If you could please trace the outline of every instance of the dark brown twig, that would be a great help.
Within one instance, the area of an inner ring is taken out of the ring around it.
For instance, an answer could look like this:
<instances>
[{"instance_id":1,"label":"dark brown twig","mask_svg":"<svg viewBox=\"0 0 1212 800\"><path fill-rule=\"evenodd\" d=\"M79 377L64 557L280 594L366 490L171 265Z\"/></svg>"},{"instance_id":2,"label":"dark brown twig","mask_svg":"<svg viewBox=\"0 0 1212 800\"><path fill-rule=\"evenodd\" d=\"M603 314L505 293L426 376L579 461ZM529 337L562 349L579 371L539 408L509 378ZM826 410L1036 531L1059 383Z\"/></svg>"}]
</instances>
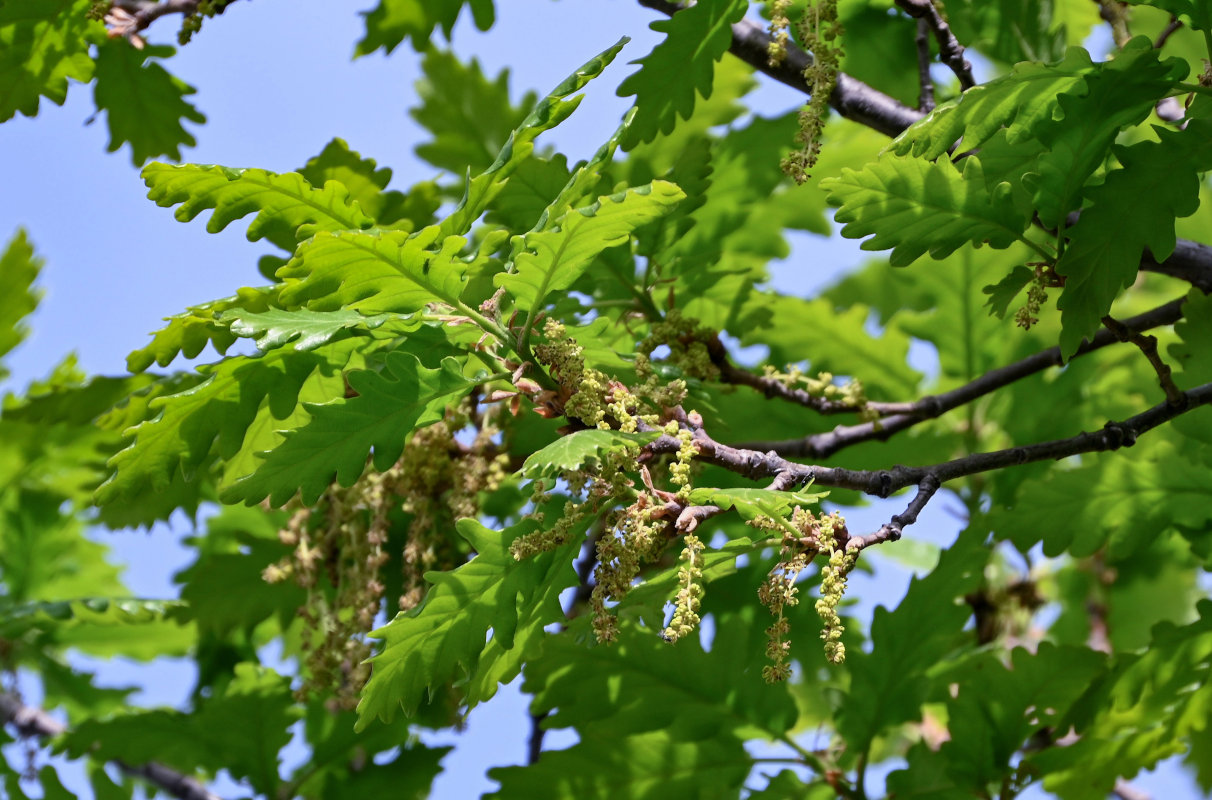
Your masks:
<instances>
[{"instance_id":1,"label":"dark brown twig","mask_svg":"<svg viewBox=\"0 0 1212 800\"><path fill-rule=\"evenodd\" d=\"M850 551L860 551L870 546L900 539L904 528L914 524L922 511L941 486L939 482L933 475L927 475L918 486L918 491L904 512L893 516L890 521L875 532L864 536L849 536L843 545Z\"/></svg>"},{"instance_id":2,"label":"dark brown twig","mask_svg":"<svg viewBox=\"0 0 1212 800\"><path fill-rule=\"evenodd\" d=\"M221 800L218 796L211 793L195 779L161 764L154 762L139 766L130 765L120 761L113 761L115 765L126 774L146 780L167 793L182 800ZM8 692L0 692L0 719L5 724L11 723L22 736L40 739L53 738L64 733L66 728L42 709L26 706L14 695Z\"/></svg>"},{"instance_id":3,"label":"dark brown twig","mask_svg":"<svg viewBox=\"0 0 1212 800\"><path fill-rule=\"evenodd\" d=\"M830 97L830 105L842 116L894 137L923 117L922 113L906 106L891 97L844 73L838 73L837 84ZM745 18L732 26L733 38L729 51L760 71L779 81L800 91L808 92L808 84L804 78L804 70L812 64L812 55L788 43L785 59L775 67L769 64L770 35L760 24ZM639 0L641 5L671 16L684 8L682 4L662 0Z\"/></svg>"},{"instance_id":4,"label":"dark brown twig","mask_svg":"<svg viewBox=\"0 0 1212 800\"><path fill-rule=\"evenodd\" d=\"M742 443L739 447L763 451L771 450L788 457L825 458L845 448L865 441L884 440L925 420L934 418L1044 369L1063 364L1059 347L1052 347L1016 362L990 371L969 383L947 392L922 398L912 403L869 403L868 408L886 416L878 421L838 427L831 431L791 440ZM1184 301L1180 298L1122 322L1129 331L1137 332L1173 323L1182 317L1181 307ZM1120 341L1112 332L1104 330L1082 344L1074 358ZM758 381L769 380L752 377Z\"/></svg>"},{"instance_id":5,"label":"dark brown twig","mask_svg":"<svg viewBox=\"0 0 1212 800\"><path fill-rule=\"evenodd\" d=\"M935 102L933 81L930 72L931 58L929 37L930 31L928 22L923 18L918 18L916 25L915 42L918 62L920 91L918 109L926 114L935 108Z\"/></svg>"},{"instance_id":6,"label":"dark brown twig","mask_svg":"<svg viewBox=\"0 0 1212 800\"><path fill-rule=\"evenodd\" d=\"M1182 27L1183 23L1176 16L1172 15L1170 20L1166 27L1160 33L1154 43L1154 49L1161 49L1165 44L1169 37L1177 30Z\"/></svg>"},{"instance_id":7,"label":"dark brown twig","mask_svg":"<svg viewBox=\"0 0 1212 800\"><path fill-rule=\"evenodd\" d=\"M964 49L955 37L946 21L931 0L895 0L897 6L916 19L926 22L938 43L940 52L940 60L949 67L959 80L962 90L968 90L976 85L971 65L964 57Z\"/></svg>"},{"instance_id":8,"label":"dark brown twig","mask_svg":"<svg viewBox=\"0 0 1212 800\"><path fill-rule=\"evenodd\" d=\"M1132 445L1143 434L1195 408L1212 403L1212 382L1183 392L1183 405L1160 404L1125 420L1109 422L1097 431L1084 432L1068 438L970 455L937 464L913 467L900 465L884 470L854 470L793 462L772 451L764 452L728 446L715 441L702 429L695 430L693 436L699 452L697 458L721 467L752 480L780 477L787 488L809 484L858 490L873 496L884 497L909 486L918 485L929 479L937 480L940 485L959 478L1032 462L1059 459L1086 453L1109 451ZM681 445L677 437L665 435L645 447L648 456L677 452Z\"/></svg>"},{"instance_id":9,"label":"dark brown twig","mask_svg":"<svg viewBox=\"0 0 1212 800\"><path fill-rule=\"evenodd\" d=\"M1103 325L1122 342L1134 344L1140 349L1158 375L1159 383L1165 394L1168 404L1177 405L1183 402L1183 393L1174 382L1170 366L1162 360L1158 351L1156 337L1135 331L1109 315L1102 318Z\"/></svg>"}]
</instances>

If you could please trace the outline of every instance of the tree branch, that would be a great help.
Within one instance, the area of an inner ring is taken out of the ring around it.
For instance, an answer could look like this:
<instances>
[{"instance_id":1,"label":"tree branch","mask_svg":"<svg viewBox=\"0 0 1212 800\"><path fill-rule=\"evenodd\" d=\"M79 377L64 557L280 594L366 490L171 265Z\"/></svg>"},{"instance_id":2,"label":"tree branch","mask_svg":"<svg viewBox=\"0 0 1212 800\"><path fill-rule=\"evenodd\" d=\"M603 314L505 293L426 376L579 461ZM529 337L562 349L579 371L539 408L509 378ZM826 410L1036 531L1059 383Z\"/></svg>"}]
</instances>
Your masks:
<instances>
[{"instance_id":1,"label":"tree branch","mask_svg":"<svg viewBox=\"0 0 1212 800\"><path fill-rule=\"evenodd\" d=\"M1212 247L1189 240L1179 239L1171 256L1159 263L1150 251L1146 250L1142 258L1141 270L1167 275L1188 282L1205 293L1212 293Z\"/></svg>"},{"instance_id":2,"label":"tree branch","mask_svg":"<svg viewBox=\"0 0 1212 800\"><path fill-rule=\"evenodd\" d=\"M931 60L929 42L929 25L926 20L918 18L915 39L918 63L920 92L918 110L927 113L935 108L934 88L930 70Z\"/></svg>"},{"instance_id":3,"label":"tree branch","mask_svg":"<svg viewBox=\"0 0 1212 800\"><path fill-rule=\"evenodd\" d=\"M940 60L947 65L958 78L962 89L966 90L976 85L970 64L963 56L964 50L931 0L895 0L897 6L914 18L926 22L939 45Z\"/></svg>"},{"instance_id":4,"label":"tree branch","mask_svg":"<svg viewBox=\"0 0 1212 800\"><path fill-rule=\"evenodd\" d=\"M922 112L904 105L895 99L845 73L838 72L836 86L830 97L830 104L841 116L895 138L926 115ZM795 89L807 93L809 87L803 76L804 70L812 64L812 55L791 44L786 45L786 59L776 66L769 65L769 45L773 39L764 28L752 20L744 19L734 25L730 52L763 73ZM1206 292L1212 292L1212 247L1180 239L1174 253L1160 265L1146 252L1141 268L1186 280ZM670 16L683 9L683 5L665 0L638 0L641 5Z\"/></svg>"},{"instance_id":5,"label":"tree branch","mask_svg":"<svg viewBox=\"0 0 1212 800\"><path fill-rule=\"evenodd\" d=\"M941 486L935 476L927 475L919 485L917 493L904 512L892 517L890 521L875 532L864 536L848 536L843 544L848 550L860 551L870 546L900 539L904 528L915 523L919 515Z\"/></svg>"},{"instance_id":6,"label":"tree branch","mask_svg":"<svg viewBox=\"0 0 1212 800\"><path fill-rule=\"evenodd\" d=\"M1081 454L1114 450L1134 444L1139 436L1195 408L1212 403L1212 382L1183 393L1183 406L1162 403L1125 420L1108 422L1100 430L1080 433L1072 437L971 455L936 464L912 467L900 465L884 470L854 470L793 462L773 451L765 452L728 446L715 441L701 428L693 429L693 440L699 451L697 458L753 480L773 478L786 488L811 484L857 490L873 496L886 497L908 486L919 485L919 495L900 518L914 518L935 491L929 487L935 483L940 485L959 478L1037 461L1055 460ZM677 452L682 444L677 437L664 435L645 447L641 459Z\"/></svg>"},{"instance_id":7,"label":"tree branch","mask_svg":"<svg viewBox=\"0 0 1212 800\"><path fill-rule=\"evenodd\" d=\"M1059 347L1051 347L1014 363L992 370L967 384L937 395L924 397L912 403L869 403L867 407L887 416L877 421L838 427L831 431L790 440L741 443L739 447L763 451L771 450L788 457L825 458L846 447L870 440L884 440L925 420L934 418L1047 368L1064 364ZM1133 333L1173 323L1182 317L1183 297L1122 322L1123 327ZM1091 340L1086 340L1073 357L1075 358L1119 341L1115 333L1101 329ZM750 375L765 392L768 383L782 384ZM781 396L776 392L766 396Z\"/></svg>"},{"instance_id":8,"label":"tree branch","mask_svg":"<svg viewBox=\"0 0 1212 800\"><path fill-rule=\"evenodd\" d=\"M117 760L112 762L123 772L131 776L141 778L155 785L165 792L182 800L221 800L218 796L211 793L195 779L154 761L141 766L133 766ZM67 729L44 710L23 705L18 697L8 692L0 692L0 719L5 724L12 723L22 736L40 739L52 738L63 734Z\"/></svg>"},{"instance_id":9,"label":"tree branch","mask_svg":"<svg viewBox=\"0 0 1212 800\"><path fill-rule=\"evenodd\" d=\"M899 101L844 73L838 72L836 85L830 97L830 105L842 116L894 137L924 116L921 112L903 105ZM789 43L786 48L786 57L778 66L768 64L771 36L759 24L751 20L744 19L732 26L733 38L729 51L760 71L793 88L808 93L809 87L802 74L813 62L812 55ZM639 0L641 5L671 16L684 8L682 4L660 0Z\"/></svg>"},{"instance_id":10,"label":"tree branch","mask_svg":"<svg viewBox=\"0 0 1212 800\"><path fill-rule=\"evenodd\" d=\"M1156 337L1132 330L1109 315L1102 318L1103 325L1122 342L1134 344L1141 350L1158 376L1159 383L1169 403L1179 405L1182 401L1182 392L1174 382L1170 366L1163 361L1158 351Z\"/></svg>"}]
</instances>

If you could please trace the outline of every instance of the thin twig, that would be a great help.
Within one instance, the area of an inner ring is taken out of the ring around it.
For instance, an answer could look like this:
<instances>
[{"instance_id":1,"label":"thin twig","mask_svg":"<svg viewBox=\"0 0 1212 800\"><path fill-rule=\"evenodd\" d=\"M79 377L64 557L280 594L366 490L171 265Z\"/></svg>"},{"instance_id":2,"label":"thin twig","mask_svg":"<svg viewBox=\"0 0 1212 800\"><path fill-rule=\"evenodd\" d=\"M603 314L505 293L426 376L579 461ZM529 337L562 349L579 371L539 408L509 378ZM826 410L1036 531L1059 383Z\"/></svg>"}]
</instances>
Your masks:
<instances>
[{"instance_id":1,"label":"thin twig","mask_svg":"<svg viewBox=\"0 0 1212 800\"><path fill-rule=\"evenodd\" d=\"M1195 408L1212 403L1212 382L1183 392L1184 405L1160 404L1125 420L1108 422L1100 430L1081 433L1071 437L971 455L936 464L921 466L896 466L883 470L855 470L792 462L773 451L763 452L728 446L715 441L702 429L695 430L693 436L698 452L697 459L716 465L752 480L781 477L787 488L812 484L822 486L852 489L879 497L886 497L908 486L919 485L929 479L937 480L940 485L959 478L1037 461L1055 460L1085 453L1109 451L1133 445L1141 435ZM664 435L644 447L647 457L677 452L682 444L676 436Z\"/></svg>"},{"instance_id":2,"label":"thin twig","mask_svg":"<svg viewBox=\"0 0 1212 800\"><path fill-rule=\"evenodd\" d=\"M1165 44L1169 37L1184 24L1176 16L1172 15L1169 22L1156 39L1154 43L1154 49L1161 49Z\"/></svg>"},{"instance_id":3,"label":"thin twig","mask_svg":"<svg viewBox=\"0 0 1212 800\"><path fill-rule=\"evenodd\" d=\"M531 722L531 733L528 743L528 750L527 765L535 765L540 759L545 732L542 723L550 713L548 710L543 712L530 714Z\"/></svg>"},{"instance_id":4,"label":"thin twig","mask_svg":"<svg viewBox=\"0 0 1212 800\"><path fill-rule=\"evenodd\" d=\"M791 440L751 442L737 445L742 448L764 451L770 450L787 457L825 458L845 448L865 441L884 440L925 420L934 418L1047 368L1063 364L1060 347L1052 347L1016 362L990 371L969 383L938 395L928 396L911 403L869 403L868 408L886 416L877 421L838 427L831 431ZM1173 323L1182 317L1183 297L1122 322L1129 331L1137 332ZM1109 331L1101 330L1090 340L1085 340L1072 359L1120 341Z\"/></svg>"},{"instance_id":5,"label":"thin twig","mask_svg":"<svg viewBox=\"0 0 1212 800\"><path fill-rule=\"evenodd\" d=\"M830 105L842 116L891 136L897 135L924 116L921 112L904 105L895 99L844 73L838 73L836 86L830 96ZM772 39L767 31L756 21L744 19L732 26L733 37L730 52L771 77L800 91L808 92L809 85L804 78L804 72L813 62L811 54L789 43L786 48L786 56L780 64L772 67L769 63L769 45ZM640 5L671 16L685 8L682 4L660 0L639 0Z\"/></svg>"},{"instance_id":6,"label":"thin twig","mask_svg":"<svg viewBox=\"0 0 1212 800\"><path fill-rule=\"evenodd\" d=\"M915 43L917 51L920 91L918 109L926 114L935 108L934 86L930 71L931 61L929 30L929 23L923 18L918 18L916 25Z\"/></svg>"},{"instance_id":7,"label":"thin twig","mask_svg":"<svg viewBox=\"0 0 1212 800\"><path fill-rule=\"evenodd\" d=\"M923 112L909 107L845 73L838 72L837 84L830 98L830 105L842 116L893 138L926 116ZM772 39L765 29L754 21L745 19L733 26L733 38L729 51L759 71L806 94L809 87L802 74L812 62L812 55L788 43L786 57L778 66L768 65L768 47ZM1170 275L1190 282L1207 292L1212 292L1212 248L1187 240L1179 240L1173 255L1160 265L1147 254L1142 261L1142 269ZM638 0L641 5L671 16L684 8L680 4L659 0Z\"/></svg>"},{"instance_id":8,"label":"thin twig","mask_svg":"<svg viewBox=\"0 0 1212 800\"><path fill-rule=\"evenodd\" d=\"M962 89L966 90L976 86L971 64L964 57L964 48L957 40L946 21L931 0L895 0L897 6L916 19L925 21L934 35L939 47L940 60L952 70L959 80Z\"/></svg>"},{"instance_id":9,"label":"thin twig","mask_svg":"<svg viewBox=\"0 0 1212 800\"><path fill-rule=\"evenodd\" d=\"M1152 253L1146 249L1141 261L1141 270L1163 274L1188 282L1205 293L1212 293L1212 247L1189 240L1179 239L1172 254L1162 262L1158 262Z\"/></svg>"},{"instance_id":10,"label":"thin twig","mask_svg":"<svg viewBox=\"0 0 1212 800\"><path fill-rule=\"evenodd\" d=\"M847 550L860 551L870 546L900 539L904 528L914 524L922 511L941 486L935 475L927 475L919 485L917 493L904 512L893 516L890 521L875 532L864 536L849 536L845 542Z\"/></svg>"},{"instance_id":11,"label":"thin twig","mask_svg":"<svg viewBox=\"0 0 1212 800\"><path fill-rule=\"evenodd\" d=\"M1114 795L1121 800L1153 800L1148 793L1133 786L1122 779L1117 779L1113 791Z\"/></svg>"},{"instance_id":12,"label":"thin twig","mask_svg":"<svg viewBox=\"0 0 1212 800\"><path fill-rule=\"evenodd\" d=\"M154 762L139 766L131 765L116 759L113 764L126 774L143 779L155 785L165 792L182 800L221 800L218 796L211 793L195 779L164 765ZM57 737L65 732L66 728L42 709L26 706L12 693L0 691L0 719L5 724L11 723L22 736L40 739Z\"/></svg>"},{"instance_id":13,"label":"thin twig","mask_svg":"<svg viewBox=\"0 0 1212 800\"><path fill-rule=\"evenodd\" d=\"M1122 342L1134 344L1141 350L1157 374L1161 387L1170 405L1177 405L1183 402L1183 393L1174 382L1170 366L1163 361L1158 351L1156 337L1135 331L1108 315L1102 318L1103 325Z\"/></svg>"}]
</instances>

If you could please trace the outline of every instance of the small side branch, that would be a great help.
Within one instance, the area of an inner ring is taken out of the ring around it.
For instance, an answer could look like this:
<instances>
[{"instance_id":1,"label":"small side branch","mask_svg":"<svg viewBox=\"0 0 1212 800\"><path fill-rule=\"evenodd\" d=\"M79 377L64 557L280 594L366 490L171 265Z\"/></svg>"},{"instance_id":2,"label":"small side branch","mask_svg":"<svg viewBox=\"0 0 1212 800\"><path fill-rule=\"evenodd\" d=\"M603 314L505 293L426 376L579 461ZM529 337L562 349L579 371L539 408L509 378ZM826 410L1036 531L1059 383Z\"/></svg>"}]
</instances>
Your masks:
<instances>
[{"instance_id":1,"label":"small side branch","mask_svg":"<svg viewBox=\"0 0 1212 800\"><path fill-rule=\"evenodd\" d=\"M1055 460L1086 453L1109 451L1133 445L1141 435L1195 408L1212 403L1212 382L1182 393L1184 403L1178 406L1162 403L1125 420L1109 422L1097 431L1080 433L1072 437L971 455L932 465L913 467L899 465L886 470L854 470L793 462L772 451L764 452L728 446L715 441L702 428L694 430L694 441L699 453L698 458L753 480L777 478L783 487L790 488L811 483L821 486L853 489L873 496L886 497L904 488L932 479L941 484L960 478L1013 466L1047 460ZM664 435L645 447L646 457L677 452L681 445L677 437Z\"/></svg>"},{"instance_id":2,"label":"small side branch","mask_svg":"<svg viewBox=\"0 0 1212 800\"><path fill-rule=\"evenodd\" d=\"M1122 342L1135 344L1146 357L1158 376L1159 383L1165 394L1168 403L1177 406L1184 402L1184 396L1173 380L1170 366L1161 359L1158 349L1156 337L1135 331L1108 315L1101 320L1104 326Z\"/></svg>"},{"instance_id":3,"label":"small side branch","mask_svg":"<svg viewBox=\"0 0 1212 800\"><path fill-rule=\"evenodd\" d=\"M916 26L915 42L917 53L920 91L918 109L923 112L928 113L935 108L934 86L930 71L931 59L929 34L930 30L928 22L923 18L918 18Z\"/></svg>"},{"instance_id":4,"label":"small side branch","mask_svg":"<svg viewBox=\"0 0 1212 800\"><path fill-rule=\"evenodd\" d=\"M865 441L884 440L925 420L936 417L1047 368L1064 364L1059 347L1052 347L1009 365L992 370L969 383L947 392L922 398L912 403L869 403L868 408L885 416L878 421L838 427L831 431L791 440L744 443L740 447L764 451L772 450L784 456L807 458L825 458L845 448ZM1123 327L1134 333L1173 323L1182 317L1183 297L1122 322ZM1080 347L1074 358L1118 342L1118 337L1109 330L1102 330Z\"/></svg>"},{"instance_id":5,"label":"small side branch","mask_svg":"<svg viewBox=\"0 0 1212 800\"><path fill-rule=\"evenodd\" d=\"M942 485L935 475L926 475L918 485L917 493L904 512L892 517L890 521L875 532L864 536L850 536L844 544L849 551L860 551L870 546L900 539L904 528L914 524L922 511Z\"/></svg>"},{"instance_id":6,"label":"small side branch","mask_svg":"<svg viewBox=\"0 0 1212 800\"><path fill-rule=\"evenodd\" d=\"M896 136L924 116L921 112L903 105L899 101L844 73L838 73L836 86L830 96L830 104L840 115L890 136ZM744 19L732 26L733 37L730 52L760 71L793 88L807 93L809 89L803 71L813 63L811 54L791 44L786 47L786 57L776 67L769 64L769 48L772 38L762 25L752 20ZM641 5L671 16L684 8L683 4L661 0L639 0Z\"/></svg>"},{"instance_id":7,"label":"small side branch","mask_svg":"<svg viewBox=\"0 0 1212 800\"><path fill-rule=\"evenodd\" d=\"M128 775L146 780L170 795L183 800L221 800L218 796L211 793L195 779L161 764L154 762L139 766L129 765L121 761L114 761L115 766ZM0 696L0 719L5 724L11 723L22 736L40 739L54 738L65 732L66 728L42 709L26 706L13 694L4 691Z\"/></svg>"},{"instance_id":8,"label":"small side branch","mask_svg":"<svg viewBox=\"0 0 1212 800\"><path fill-rule=\"evenodd\" d=\"M916 19L923 21L928 25L938 43L940 52L940 60L948 66L957 77L963 90L970 89L976 85L971 65L964 57L964 49L952 32L949 26L931 0L895 0L897 6Z\"/></svg>"}]
</instances>

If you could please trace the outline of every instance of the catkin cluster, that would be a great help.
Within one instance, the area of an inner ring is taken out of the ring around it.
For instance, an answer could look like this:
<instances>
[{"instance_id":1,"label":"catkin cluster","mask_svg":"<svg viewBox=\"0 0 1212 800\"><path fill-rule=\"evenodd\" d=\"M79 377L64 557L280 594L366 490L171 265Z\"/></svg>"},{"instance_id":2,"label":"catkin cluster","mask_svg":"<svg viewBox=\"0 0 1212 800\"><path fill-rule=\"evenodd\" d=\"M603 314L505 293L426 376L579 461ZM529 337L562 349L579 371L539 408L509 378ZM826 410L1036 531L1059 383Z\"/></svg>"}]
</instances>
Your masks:
<instances>
[{"instance_id":1,"label":"catkin cluster","mask_svg":"<svg viewBox=\"0 0 1212 800\"><path fill-rule=\"evenodd\" d=\"M331 692L337 706L352 709L369 674L370 647L365 638L381 609L386 583L382 570L390 559L386 545L393 534L402 535L403 593L398 602L402 610L416 606L424 595L424 571L455 567L460 557L450 536L455 518L478 516L478 494L496 489L506 474L507 457L497 452L493 439L497 431L486 414L474 420L469 401L448 411L443 421L416 431L396 464L381 473L369 470L350 487L331 486L314 506L297 505L278 538L292 549L287 557L265 569L263 577L268 583L291 579L306 590L308 600L298 613L306 628L302 641L307 678L299 693ZM455 435L477 424L469 443L461 443Z\"/></svg>"}]
</instances>

